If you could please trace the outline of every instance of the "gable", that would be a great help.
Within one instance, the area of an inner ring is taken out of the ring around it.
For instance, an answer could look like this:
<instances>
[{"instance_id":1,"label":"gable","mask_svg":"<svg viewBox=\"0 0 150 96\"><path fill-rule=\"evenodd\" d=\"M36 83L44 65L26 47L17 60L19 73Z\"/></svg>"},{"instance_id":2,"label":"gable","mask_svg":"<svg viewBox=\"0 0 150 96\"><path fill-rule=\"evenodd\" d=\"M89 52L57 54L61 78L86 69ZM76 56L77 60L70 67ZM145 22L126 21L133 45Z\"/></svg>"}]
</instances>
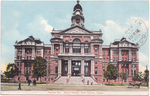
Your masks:
<instances>
[{"instance_id":1,"label":"gable","mask_svg":"<svg viewBox=\"0 0 150 96\"><path fill-rule=\"evenodd\" d=\"M78 26L76 26L74 27L72 29L72 27L61 32L59 33L62 34L89 34L93 33L85 29Z\"/></svg>"},{"instance_id":2,"label":"gable","mask_svg":"<svg viewBox=\"0 0 150 96\"><path fill-rule=\"evenodd\" d=\"M128 47L130 43L127 41L122 41L124 42L120 42L120 45L123 47Z\"/></svg>"}]
</instances>

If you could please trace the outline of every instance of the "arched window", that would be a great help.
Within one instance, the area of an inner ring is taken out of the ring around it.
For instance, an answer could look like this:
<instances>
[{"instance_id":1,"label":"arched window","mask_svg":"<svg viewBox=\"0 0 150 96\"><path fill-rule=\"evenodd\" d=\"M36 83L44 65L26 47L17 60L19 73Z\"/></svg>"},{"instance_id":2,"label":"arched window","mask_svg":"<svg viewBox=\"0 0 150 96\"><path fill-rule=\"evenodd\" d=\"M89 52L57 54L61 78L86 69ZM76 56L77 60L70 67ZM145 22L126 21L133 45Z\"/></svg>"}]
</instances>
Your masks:
<instances>
[{"instance_id":1,"label":"arched window","mask_svg":"<svg viewBox=\"0 0 150 96\"><path fill-rule=\"evenodd\" d=\"M80 39L77 38L73 40L73 43L80 43L81 42Z\"/></svg>"},{"instance_id":2,"label":"arched window","mask_svg":"<svg viewBox=\"0 0 150 96\"><path fill-rule=\"evenodd\" d=\"M85 42L86 43L88 43L87 39Z\"/></svg>"},{"instance_id":3,"label":"arched window","mask_svg":"<svg viewBox=\"0 0 150 96\"><path fill-rule=\"evenodd\" d=\"M66 39L65 43L69 43L68 39L67 41Z\"/></svg>"}]
</instances>

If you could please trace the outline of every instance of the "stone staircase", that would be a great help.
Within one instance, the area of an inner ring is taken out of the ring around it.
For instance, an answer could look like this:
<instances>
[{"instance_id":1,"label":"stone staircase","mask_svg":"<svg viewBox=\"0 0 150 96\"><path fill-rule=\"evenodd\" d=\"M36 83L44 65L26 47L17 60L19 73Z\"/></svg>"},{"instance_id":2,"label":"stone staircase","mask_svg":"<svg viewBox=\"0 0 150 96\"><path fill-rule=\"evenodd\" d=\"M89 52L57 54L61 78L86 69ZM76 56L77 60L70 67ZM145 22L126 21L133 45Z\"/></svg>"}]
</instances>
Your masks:
<instances>
[{"instance_id":1,"label":"stone staircase","mask_svg":"<svg viewBox=\"0 0 150 96\"><path fill-rule=\"evenodd\" d=\"M66 84L66 79L69 77L67 76L61 76L58 80L53 83L62 84Z\"/></svg>"},{"instance_id":2,"label":"stone staircase","mask_svg":"<svg viewBox=\"0 0 150 96\"><path fill-rule=\"evenodd\" d=\"M76 85L80 85L84 84L82 81L82 80L81 76L77 77L73 77L73 75L69 80L68 84Z\"/></svg>"},{"instance_id":3,"label":"stone staircase","mask_svg":"<svg viewBox=\"0 0 150 96\"><path fill-rule=\"evenodd\" d=\"M88 79L89 81L90 86L91 84L92 81L93 83L93 85L99 84L98 83L94 81L91 77L84 77L85 81L85 84L87 84Z\"/></svg>"}]
</instances>

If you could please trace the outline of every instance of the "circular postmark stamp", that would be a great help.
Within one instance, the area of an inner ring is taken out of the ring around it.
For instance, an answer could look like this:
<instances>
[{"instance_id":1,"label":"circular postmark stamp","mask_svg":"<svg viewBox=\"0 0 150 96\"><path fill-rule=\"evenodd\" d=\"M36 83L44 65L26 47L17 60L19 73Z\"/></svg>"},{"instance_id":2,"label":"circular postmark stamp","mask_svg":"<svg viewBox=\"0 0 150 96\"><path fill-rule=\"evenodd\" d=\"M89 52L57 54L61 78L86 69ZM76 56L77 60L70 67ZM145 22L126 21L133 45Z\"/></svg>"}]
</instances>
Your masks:
<instances>
[{"instance_id":1,"label":"circular postmark stamp","mask_svg":"<svg viewBox=\"0 0 150 96\"><path fill-rule=\"evenodd\" d=\"M136 18L132 19L132 20L129 27L128 27L126 31L125 29L125 32L127 35L128 40L136 44L140 47L145 43L148 37L148 29L146 25L142 20L138 18Z\"/></svg>"}]
</instances>

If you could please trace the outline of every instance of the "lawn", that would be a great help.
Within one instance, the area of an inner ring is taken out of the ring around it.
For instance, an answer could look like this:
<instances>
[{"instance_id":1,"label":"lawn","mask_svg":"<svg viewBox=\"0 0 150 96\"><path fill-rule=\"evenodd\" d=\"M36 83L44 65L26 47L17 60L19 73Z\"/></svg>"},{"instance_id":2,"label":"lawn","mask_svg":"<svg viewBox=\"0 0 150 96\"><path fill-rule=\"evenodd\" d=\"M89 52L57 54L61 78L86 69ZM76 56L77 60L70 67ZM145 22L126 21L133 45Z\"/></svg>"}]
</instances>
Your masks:
<instances>
[{"instance_id":1,"label":"lawn","mask_svg":"<svg viewBox=\"0 0 150 96\"><path fill-rule=\"evenodd\" d=\"M140 88L135 88L137 87L128 88L128 86L109 86L103 85L105 86L97 85L76 85L60 84L38 84L35 86L32 85L32 83L29 87L27 83L22 83L21 86L22 91L38 91L36 90L45 91L148 91L148 88L146 87L141 86ZM9 91L9 90L13 91L18 90L18 83L2 83L1 86L1 90L4 91Z\"/></svg>"}]
</instances>

